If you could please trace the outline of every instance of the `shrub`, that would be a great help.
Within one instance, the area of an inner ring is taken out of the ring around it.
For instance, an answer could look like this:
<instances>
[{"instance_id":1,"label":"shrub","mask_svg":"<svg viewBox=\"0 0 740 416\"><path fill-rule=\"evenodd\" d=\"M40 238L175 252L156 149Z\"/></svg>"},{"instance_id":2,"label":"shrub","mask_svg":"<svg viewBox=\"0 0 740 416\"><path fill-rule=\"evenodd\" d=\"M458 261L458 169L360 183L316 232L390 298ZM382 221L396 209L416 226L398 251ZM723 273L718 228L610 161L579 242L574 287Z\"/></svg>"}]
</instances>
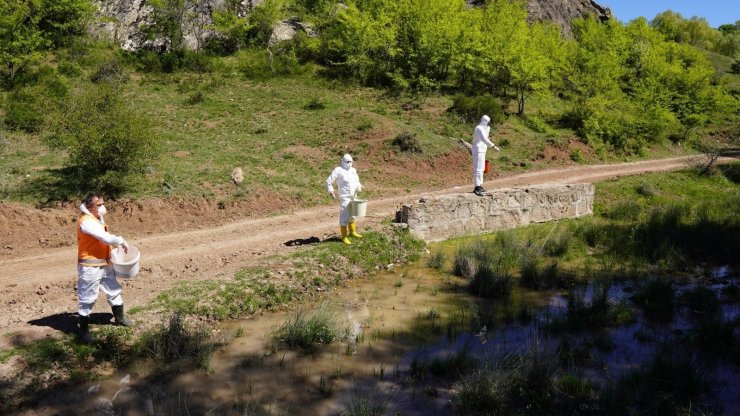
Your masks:
<instances>
[{"instance_id":1,"label":"shrub","mask_svg":"<svg viewBox=\"0 0 740 416\"><path fill-rule=\"evenodd\" d=\"M304 107L305 110L321 110L326 109L326 105L321 99L317 97L312 97L309 101Z\"/></svg>"},{"instance_id":2,"label":"shrub","mask_svg":"<svg viewBox=\"0 0 740 416\"><path fill-rule=\"evenodd\" d=\"M35 99L29 96L25 95L14 94L11 98L5 110L4 124L10 130L18 130L30 133L38 132L42 127L44 119L43 110Z\"/></svg>"},{"instance_id":3,"label":"shrub","mask_svg":"<svg viewBox=\"0 0 740 416\"><path fill-rule=\"evenodd\" d=\"M122 64L115 59L104 61L90 77L90 81L95 83L106 82L122 82L126 80L127 76Z\"/></svg>"},{"instance_id":4,"label":"shrub","mask_svg":"<svg viewBox=\"0 0 740 416\"><path fill-rule=\"evenodd\" d=\"M462 94L458 94L453 97L453 104L449 111L459 115L466 121L471 122L477 122L483 114L488 115L491 119L490 125L496 125L504 122L505 116L501 102L495 97L488 95L469 97Z\"/></svg>"},{"instance_id":5,"label":"shrub","mask_svg":"<svg viewBox=\"0 0 740 416\"><path fill-rule=\"evenodd\" d=\"M445 255L442 251L438 251L433 254L427 259L427 266L434 269L439 270L443 267L446 260Z\"/></svg>"},{"instance_id":6,"label":"shrub","mask_svg":"<svg viewBox=\"0 0 740 416\"><path fill-rule=\"evenodd\" d=\"M128 188L135 174L142 172L148 161L157 155L157 140L151 131L149 122L134 112L124 100L119 89L115 85L105 83L94 87L78 96L72 98L54 118L52 128L55 133L47 142L53 147L65 148L69 154L68 166L72 170L81 190L94 189L115 195Z\"/></svg>"},{"instance_id":7,"label":"shrub","mask_svg":"<svg viewBox=\"0 0 740 416\"><path fill-rule=\"evenodd\" d=\"M405 132L396 136L392 141L392 145L396 148L401 152L408 153L422 153L422 147L420 142L417 138L415 134L409 132Z\"/></svg>"}]
</instances>

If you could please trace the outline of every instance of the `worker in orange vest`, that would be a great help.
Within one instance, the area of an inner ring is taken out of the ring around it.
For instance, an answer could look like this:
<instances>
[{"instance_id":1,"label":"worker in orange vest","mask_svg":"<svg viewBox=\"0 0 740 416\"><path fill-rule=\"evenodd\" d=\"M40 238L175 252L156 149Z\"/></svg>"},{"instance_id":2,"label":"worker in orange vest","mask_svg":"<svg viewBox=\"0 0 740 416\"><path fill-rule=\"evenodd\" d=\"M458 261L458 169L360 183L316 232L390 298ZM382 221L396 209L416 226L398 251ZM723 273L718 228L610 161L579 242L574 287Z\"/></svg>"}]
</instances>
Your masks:
<instances>
[{"instance_id":1,"label":"worker in orange vest","mask_svg":"<svg viewBox=\"0 0 740 416\"><path fill-rule=\"evenodd\" d=\"M92 343L92 338L89 332L89 316L98 297L101 288L106 295L108 303L111 305L116 325L130 326L134 324L125 318L121 293L123 289L117 280L115 271L110 263L111 247L121 246L128 253L128 243L120 236L110 234L104 220L104 216L106 212L105 202L102 196L96 193L90 193L80 206L81 213L77 225L78 253L78 280L77 284L79 325L79 331L80 341L84 343Z\"/></svg>"}]
</instances>

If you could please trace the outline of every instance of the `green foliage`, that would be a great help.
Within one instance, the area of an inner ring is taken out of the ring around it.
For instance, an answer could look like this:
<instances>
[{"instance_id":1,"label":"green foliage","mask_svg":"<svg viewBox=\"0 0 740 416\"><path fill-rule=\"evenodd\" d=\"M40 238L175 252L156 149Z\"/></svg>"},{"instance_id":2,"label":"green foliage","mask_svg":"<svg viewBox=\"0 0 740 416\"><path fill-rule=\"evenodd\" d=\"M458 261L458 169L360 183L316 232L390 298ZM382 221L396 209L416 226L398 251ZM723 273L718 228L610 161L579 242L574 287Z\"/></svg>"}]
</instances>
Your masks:
<instances>
[{"instance_id":1,"label":"green foliage","mask_svg":"<svg viewBox=\"0 0 740 416\"><path fill-rule=\"evenodd\" d=\"M218 35L209 37L206 41L204 46L206 50L212 53L225 55L232 54L242 47L246 45L247 35L250 26L247 18L240 16L246 13L246 11L239 0L227 0L221 9L214 10L212 14L213 23L211 28Z\"/></svg>"},{"instance_id":2,"label":"green foliage","mask_svg":"<svg viewBox=\"0 0 740 416\"><path fill-rule=\"evenodd\" d=\"M490 95L470 96L462 94L458 94L453 97L453 105L448 110L458 115L468 122L477 122L483 114L487 115L491 118L490 125L495 126L502 123L505 119L505 115L500 100Z\"/></svg>"},{"instance_id":3,"label":"green foliage","mask_svg":"<svg viewBox=\"0 0 740 416\"><path fill-rule=\"evenodd\" d=\"M72 97L59 114L54 117L52 128L55 134L49 140L50 145L66 149L69 155L68 166L74 170L74 175L81 190L90 189L102 190L112 194L117 194L131 186L136 174L141 173L148 162L157 156L158 140L153 134L148 121L136 113L124 98L119 86L107 83L91 87L80 95Z\"/></svg>"},{"instance_id":4,"label":"green foliage","mask_svg":"<svg viewBox=\"0 0 740 416\"><path fill-rule=\"evenodd\" d=\"M383 86L423 93L437 89L448 76L461 28L460 21L464 3L460 1L434 0L421 3L409 0L395 2L379 0L353 3L338 12L324 30L318 53L321 61L335 74L354 78L367 85Z\"/></svg>"},{"instance_id":5,"label":"green foliage","mask_svg":"<svg viewBox=\"0 0 740 416\"><path fill-rule=\"evenodd\" d=\"M68 46L77 37L85 35L89 21L93 16L95 9L94 5L88 0L42 0L42 14L38 24L39 29L43 32L45 38L49 40L54 48Z\"/></svg>"},{"instance_id":6,"label":"green foliage","mask_svg":"<svg viewBox=\"0 0 740 416\"><path fill-rule=\"evenodd\" d=\"M27 92L17 91L11 95L8 103L5 109L4 124L10 130L19 130L31 133L40 131L43 125L44 119L43 109L37 96Z\"/></svg>"},{"instance_id":7,"label":"green foliage","mask_svg":"<svg viewBox=\"0 0 740 416\"><path fill-rule=\"evenodd\" d=\"M39 60L47 49L68 45L76 37L86 32L86 19L92 15L93 5L85 0L6 0L0 3L0 63L2 70L0 74L8 86L12 84L16 76L31 64Z\"/></svg>"},{"instance_id":8,"label":"green foliage","mask_svg":"<svg viewBox=\"0 0 740 416\"><path fill-rule=\"evenodd\" d=\"M255 46L262 47L268 46L268 43L272 34L272 27L279 21L285 6L284 0L264 0L249 13L249 28L247 31L247 36L251 44Z\"/></svg>"},{"instance_id":9,"label":"green foliage","mask_svg":"<svg viewBox=\"0 0 740 416\"><path fill-rule=\"evenodd\" d=\"M168 50L179 50L183 48L184 36L183 26L185 22L186 12L192 0L151 0L147 3L152 9L151 16L153 23L145 29L145 32L150 39L163 38L167 41L166 46Z\"/></svg>"},{"instance_id":10,"label":"green foliage","mask_svg":"<svg viewBox=\"0 0 740 416\"><path fill-rule=\"evenodd\" d=\"M682 17L680 13L669 10L658 14L649 24L655 28L669 40L680 43L686 43L695 47L709 50L714 49L721 36L720 32L712 28L709 24L706 19L699 17L693 17L687 20Z\"/></svg>"},{"instance_id":11,"label":"green foliage","mask_svg":"<svg viewBox=\"0 0 740 416\"><path fill-rule=\"evenodd\" d=\"M416 134L408 132L403 132L398 135L393 139L392 139L391 143L398 151L406 153L414 153L418 154L423 152L423 149L419 140L416 135Z\"/></svg>"},{"instance_id":12,"label":"green foliage","mask_svg":"<svg viewBox=\"0 0 740 416\"><path fill-rule=\"evenodd\" d=\"M41 0L26 1L22 0L8 0L0 3L0 63L2 67L2 75L7 84L13 81L14 77L30 63L38 60L42 55L42 51L49 46L49 40L44 37L38 26L41 16L38 12L42 4Z\"/></svg>"}]
</instances>

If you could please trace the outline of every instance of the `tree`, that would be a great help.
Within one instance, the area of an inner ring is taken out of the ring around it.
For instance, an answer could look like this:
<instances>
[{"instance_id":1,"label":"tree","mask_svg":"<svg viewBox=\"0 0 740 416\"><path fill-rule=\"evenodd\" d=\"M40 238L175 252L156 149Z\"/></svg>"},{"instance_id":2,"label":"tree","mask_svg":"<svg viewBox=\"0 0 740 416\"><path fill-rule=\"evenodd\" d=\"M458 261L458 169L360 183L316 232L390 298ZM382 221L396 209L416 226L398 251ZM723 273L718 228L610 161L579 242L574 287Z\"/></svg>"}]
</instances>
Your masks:
<instances>
[{"instance_id":1,"label":"tree","mask_svg":"<svg viewBox=\"0 0 740 416\"><path fill-rule=\"evenodd\" d=\"M154 39L160 37L164 38L167 43L168 49L173 50L181 50L184 42L184 33L183 26L186 13L188 6L187 0L151 0L147 3L152 7L152 18L154 23L145 30L149 38Z\"/></svg>"},{"instance_id":2,"label":"tree","mask_svg":"<svg viewBox=\"0 0 740 416\"><path fill-rule=\"evenodd\" d=\"M94 5L88 0L43 0L42 5L41 14L38 23L39 29L44 33L44 37L50 41L53 47L59 47L68 45L70 41L76 37L86 33L86 26L94 11Z\"/></svg>"},{"instance_id":3,"label":"tree","mask_svg":"<svg viewBox=\"0 0 740 416\"><path fill-rule=\"evenodd\" d=\"M3 65L3 76L11 84L16 75L27 65L39 59L43 55L42 51L49 45L49 41L43 37L43 32L37 27L41 17L39 11L42 6L41 0L3 0L0 4L0 61Z\"/></svg>"},{"instance_id":4,"label":"tree","mask_svg":"<svg viewBox=\"0 0 740 416\"><path fill-rule=\"evenodd\" d=\"M71 98L54 118L51 129L55 134L48 140L51 147L65 149L69 155L67 164L76 177L74 182L79 184L80 189L94 189L116 194L130 187L136 176L157 153L157 141L147 120L136 113L123 96L119 85L112 83L100 83Z\"/></svg>"},{"instance_id":5,"label":"tree","mask_svg":"<svg viewBox=\"0 0 740 416\"><path fill-rule=\"evenodd\" d=\"M510 66L512 83L516 91L517 101L517 111L520 116L524 114L526 95L534 91L549 89L552 74L552 70L560 59L560 53L563 49L559 28L552 24L535 23L528 29L528 33L521 45L522 47L518 48Z\"/></svg>"}]
</instances>

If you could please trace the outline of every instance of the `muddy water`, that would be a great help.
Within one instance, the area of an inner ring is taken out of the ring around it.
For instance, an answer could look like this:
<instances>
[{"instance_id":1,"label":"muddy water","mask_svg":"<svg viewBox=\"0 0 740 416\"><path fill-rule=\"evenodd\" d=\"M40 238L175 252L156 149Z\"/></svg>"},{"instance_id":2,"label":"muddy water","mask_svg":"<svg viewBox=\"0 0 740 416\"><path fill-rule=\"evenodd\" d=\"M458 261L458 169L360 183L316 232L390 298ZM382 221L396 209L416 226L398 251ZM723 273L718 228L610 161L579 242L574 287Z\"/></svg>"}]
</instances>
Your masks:
<instances>
[{"instance_id":1,"label":"muddy water","mask_svg":"<svg viewBox=\"0 0 740 416\"><path fill-rule=\"evenodd\" d=\"M147 364L140 364L100 383L89 383L73 391L50 395L35 410L34 414L165 415L197 415L202 414L339 415L359 396L372 397L375 402L387 402L385 414L422 415L452 414L457 385L450 379L429 376L422 379L409 376L414 361L445 357L465 348L483 360L537 348L555 353L565 342L574 347L590 346L573 365L577 372L601 387L627 373L640 368L653 356L657 343L691 327L691 316L682 312L670 325L651 323L638 314L636 322L597 332L580 332L554 335L547 331L549 323L566 315L568 300L562 293L515 290L507 301L486 301L469 296L459 289L460 281L424 268L410 266L391 272L381 273L367 280L355 282L326 296L334 302L349 335L346 340L308 352L290 350L273 339L273 333L286 319L288 313L270 313L248 320L223 324L214 334L228 338L240 334L213 355L208 373L197 371L160 379L147 378ZM712 388L707 399L719 402L726 414L740 414L740 374L736 368L721 364L711 366ZM609 291L610 303L627 303L635 287L629 283L612 286ZM716 276L712 289L719 290L736 282L727 273ZM740 313L737 303L722 306L726 320L734 320ZM583 295L588 303L594 292L593 287L586 287Z\"/></svg>"}]
</instances>

